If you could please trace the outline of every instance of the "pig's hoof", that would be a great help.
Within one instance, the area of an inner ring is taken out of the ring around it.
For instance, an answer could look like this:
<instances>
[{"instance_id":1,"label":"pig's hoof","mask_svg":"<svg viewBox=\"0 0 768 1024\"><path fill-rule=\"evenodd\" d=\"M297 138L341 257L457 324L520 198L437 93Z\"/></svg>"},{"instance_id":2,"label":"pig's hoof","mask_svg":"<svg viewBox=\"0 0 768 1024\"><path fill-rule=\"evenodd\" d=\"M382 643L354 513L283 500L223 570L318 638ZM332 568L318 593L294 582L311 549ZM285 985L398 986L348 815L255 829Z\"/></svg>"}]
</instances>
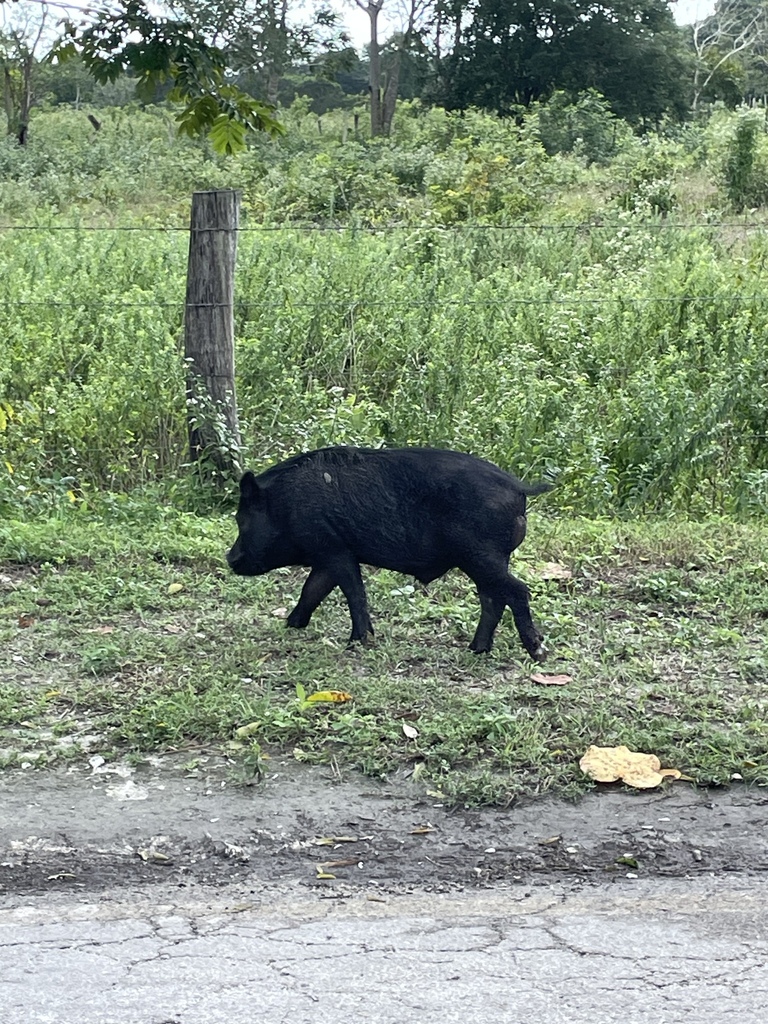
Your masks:
<instances>
[{"instance_id":1,"label":"pig's hoof","mask_svg":"<svg viewBox=\"0 0 768 1024\"><path fill-rule=\"evenodd\" d=\"M489 654L491 648L487 646L476 645L473 643L469 645L469 650L478 655L481 654Z\"/></svg>"},{"instance_id":2,"label":"pig's hoof","mask_svg":"<svg viewBox=\"0 0 768 1024\"><path fill-rule=\"evenodd\" d=\"M368 646L371 643L373 636L372 630L360 636L351 636L348 642L347 647L348 650L353 650L357 648Z\"/></svg>"},{"instance_id":3,"label":"pig's hoof","mask_svg":"<svg viewBox=\"0 0 768 1024\"><path fill-rule=\"evenodd\" d=\"M540 643L536 649L531 654L531 658L536 662L540 664L546 661L548 651L543 643Z\"/></svg>"}]
</instances>

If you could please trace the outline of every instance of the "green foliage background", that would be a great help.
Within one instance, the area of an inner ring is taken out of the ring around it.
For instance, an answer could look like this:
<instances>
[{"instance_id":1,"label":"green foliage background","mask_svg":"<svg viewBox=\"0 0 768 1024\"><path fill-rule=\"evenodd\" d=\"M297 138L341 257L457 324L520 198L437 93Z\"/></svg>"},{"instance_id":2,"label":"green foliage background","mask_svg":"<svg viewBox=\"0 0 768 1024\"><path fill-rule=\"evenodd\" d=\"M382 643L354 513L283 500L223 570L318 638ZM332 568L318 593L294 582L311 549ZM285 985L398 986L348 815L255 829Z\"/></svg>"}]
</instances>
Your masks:
<instances>
[{"instance_id":1,"label":"green foliage background","mask_svg":"<svg viewBox=\"0 0 768 1024\"><path fill-rule=\"evenodd\" d=\"M237 187L244 193L237 287L238 388L249 463L258 466L303 448L331 443L435 444L470 450L531 478L552 471L559 479L553 506L586 515L655 510L752 514L768 509L768 367L764 275L768 250L759 211L737 221L732 210L758 198L768 179L764 125L738 134L745 115L716 112L708 122L638 138L591 93L571 105L556 97L549 108L534 106L522 125L474 112L458 116L405 104L392 139L372 141L354 134L351 111L318 121L299 100L286 115L288 134L278 145L259 138L249 152L225 162L207 144L177 137L172 117L162 109L97 111L103 127L95 133L82 111L58 109L37 115L28 147L0 142L0 215L4 220L0 268L0 511L34 510L52 503L92 504L98 492L150 487L182 501L186 434L181 340L189 194L194 188ZM734 172L732 139L746 138Z\"/></svg>"}]
</instances>

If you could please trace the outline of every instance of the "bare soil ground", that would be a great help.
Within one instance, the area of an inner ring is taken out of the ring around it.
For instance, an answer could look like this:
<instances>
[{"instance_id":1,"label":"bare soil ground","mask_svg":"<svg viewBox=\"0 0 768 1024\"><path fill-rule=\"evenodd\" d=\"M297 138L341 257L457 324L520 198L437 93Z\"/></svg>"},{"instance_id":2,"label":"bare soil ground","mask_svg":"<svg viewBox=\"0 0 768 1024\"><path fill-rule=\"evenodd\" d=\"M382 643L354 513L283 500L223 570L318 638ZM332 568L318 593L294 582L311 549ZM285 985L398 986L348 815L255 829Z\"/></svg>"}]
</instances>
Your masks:
<instances>
[{"instance_id":1,"label":"bare soil ground","mask_svg":"<svg viewBox=\"0 0 768 1024\"><path fill-rule=\"evenodd\" d=\"M439 892L504 883L599 882L618 877L685 877L737 872L746 875L768 871L768 794L742 786L701 791L679 782L663 791L639 793L612 787L572 803L545 799L504 809L452 810L407 783L378 784L351 775L341 780L328 769L275 762L267 781L250 787L233 784L222 761L210 756L191 774L169 757L135 768L125 764L81 766L59 771L11 770L0 776L0 902L12 905L24 895L66 893L88 900L103 894L155 893L233 884L260 894L296 886L320 887L337 896L367 888L370 897L414 890Z\"/></svg>"}]
</instances>

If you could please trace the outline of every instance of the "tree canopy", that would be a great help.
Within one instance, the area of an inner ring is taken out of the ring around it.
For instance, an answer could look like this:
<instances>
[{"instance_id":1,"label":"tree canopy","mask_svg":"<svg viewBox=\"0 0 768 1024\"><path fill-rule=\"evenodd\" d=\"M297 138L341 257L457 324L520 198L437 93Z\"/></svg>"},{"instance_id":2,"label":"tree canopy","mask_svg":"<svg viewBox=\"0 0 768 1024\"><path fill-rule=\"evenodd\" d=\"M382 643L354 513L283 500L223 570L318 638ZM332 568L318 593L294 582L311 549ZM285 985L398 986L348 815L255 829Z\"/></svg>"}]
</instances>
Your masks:
<instances>
[{"instance_id":1,"label":"tree canopy","mask_svg":"<svg viewBox=\"0 0 768 1024\"><path fill-rule=\"evenodd\" d=\"M656 120L669 111L682 116L687 109L688 75L681 39L666 0L555 0L539 5L520 0L440 0L438 33L442 38L445 55L439 60L437 98L449 108L458 109L474 105L504 113L561 89L576 91L594 89L606 97L615 113L629 121Z\"/></svg>"}]
</instances>

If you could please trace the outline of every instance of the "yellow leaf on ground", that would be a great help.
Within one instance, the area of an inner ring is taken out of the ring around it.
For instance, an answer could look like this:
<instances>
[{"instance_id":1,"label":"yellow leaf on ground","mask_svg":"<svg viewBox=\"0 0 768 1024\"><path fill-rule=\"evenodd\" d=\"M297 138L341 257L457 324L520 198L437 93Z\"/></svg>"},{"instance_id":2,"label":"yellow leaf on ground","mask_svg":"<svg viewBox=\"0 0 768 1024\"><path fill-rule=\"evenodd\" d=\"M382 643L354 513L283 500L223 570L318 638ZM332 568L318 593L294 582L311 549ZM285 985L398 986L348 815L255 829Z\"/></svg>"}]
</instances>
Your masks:
<instances>
[{"instance_id":1,"label":"yellow leaf on ground","mask_svg":"<svg viewBox=\"0 0 768 1024\"><path fill-rule=\"evenodd\" d=\"M170 584L167 590L168 594L172 595L176 594L180 592L184 589L184 584L176 582Z\"/></svg>"},{"instance_id":2,"label":"yellow leaf on ground","mask_svg":"<svg viewBox=\"0 0 768 1024\"><path fill-rule=\"evenodd\" d=\"M328 690L324 691L319 691L307 696L306 701L310 703L322 702L339 703L347 702L353 700L353 696L348 692L337 690Z\"/></svg>"},{"instance_id":3,"label":"yellow leaf on ground","mask_svg":"<svg viewBox=\"0 0 768 1024\"><path fill-rule=\"evenodd\" d=\"M626 746L608 747L600 747L592 745L578 762L582 770L597 782L614 782L620 779L630 786L643 789L658 787L665 777L681 778L681 773L675 769L661 769L661 763L655 755L631 751Z\"/></svg>"}]
</instances>

